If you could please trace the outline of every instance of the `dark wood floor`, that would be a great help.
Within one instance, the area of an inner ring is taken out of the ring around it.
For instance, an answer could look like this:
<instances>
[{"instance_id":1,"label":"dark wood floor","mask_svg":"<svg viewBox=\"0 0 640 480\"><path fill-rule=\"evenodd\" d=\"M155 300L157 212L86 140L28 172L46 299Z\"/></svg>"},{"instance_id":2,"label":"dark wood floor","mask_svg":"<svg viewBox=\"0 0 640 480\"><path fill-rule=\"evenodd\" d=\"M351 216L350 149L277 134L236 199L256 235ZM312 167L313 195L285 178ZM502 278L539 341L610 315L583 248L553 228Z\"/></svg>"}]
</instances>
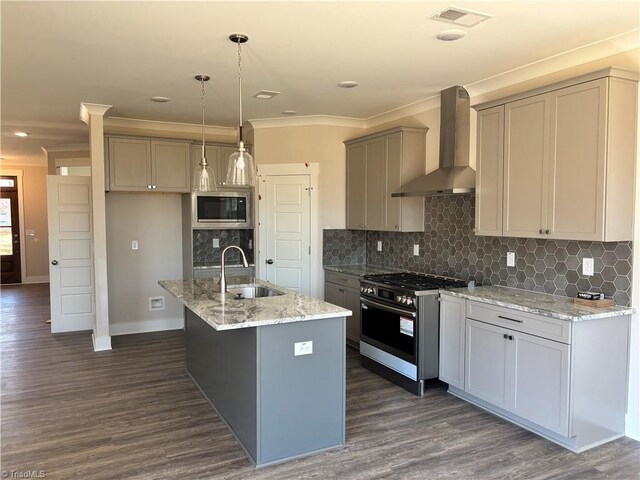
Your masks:
<instances>
[{"instance_id":1,"label":"dark wood floor","mask_svg":"<svg viewBox=\"0 0 640 480\"><path fill-rule=\"evenodd\" d=\"M180 331L113 337L113 351L93 353L89 334L50 335L48 324L48 289L46 285L4 287L1 293L1 468L6 472L43 471L48 479L304 479L586 479L625 479L640 478L640 444L626 438L578 455L486 413L435 388L422 398L417 398L360 367L356 351L349 350L347 369L347 443L346 448L271 467L254 469L231 434L185 373L183 336Z\"/></svg>"}]
</instances>

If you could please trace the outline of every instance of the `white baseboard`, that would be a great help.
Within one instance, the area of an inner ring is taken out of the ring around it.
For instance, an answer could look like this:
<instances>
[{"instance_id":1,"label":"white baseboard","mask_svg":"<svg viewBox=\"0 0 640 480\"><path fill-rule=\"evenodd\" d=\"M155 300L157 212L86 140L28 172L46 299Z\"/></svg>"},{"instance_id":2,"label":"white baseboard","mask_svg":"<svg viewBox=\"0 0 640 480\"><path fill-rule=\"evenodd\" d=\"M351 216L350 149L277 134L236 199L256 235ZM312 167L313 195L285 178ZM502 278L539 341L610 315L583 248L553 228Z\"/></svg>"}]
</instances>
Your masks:
<instances>
[{"instance_id":1,"label":"white baseboard","mask_svg":"<svg viewBox=\"0 0 640 480\"><path fill-rule=\"evenodd\" d=\"M640 442L640 417L634 416L635 415L626 414L625 421L625 432L626 436Z\"/></svg>"},{"instance_id":2,"label":"white baseboard","mask_svg":"<svg viewBox=\"0 0 640 480\"><path fill-rule=\"evenodd\" d=\"M184 322L183 318L169 318L171 319L151 320L145 320L132 322L114 323L110 324L110 333L112 336L121 335L143 333L182 329L184 328Z\"/></svg>"},{"instance_id":3,"label":"white baseboard","mask_svg":"<svg viewBox=\"0 0 640 480\"><path fill-rule=\"evenodd\" d=\"M36 283L49 283L49 277L50 276L47 275L43 276L29 276L25 277L22 283L29 283L27 284Z\"/></svg>"},{"instance_id":4,"label":"white baseboard","mask_svg":"<svg viewBox=\"0 0 640 480\"><path fill-rule=\"evenodd\" d=\"M111 350L111 336L104 336L96 337L94 333L92 333L92 337L94 352L102 351Z\"/></svg>"}]
</instances>

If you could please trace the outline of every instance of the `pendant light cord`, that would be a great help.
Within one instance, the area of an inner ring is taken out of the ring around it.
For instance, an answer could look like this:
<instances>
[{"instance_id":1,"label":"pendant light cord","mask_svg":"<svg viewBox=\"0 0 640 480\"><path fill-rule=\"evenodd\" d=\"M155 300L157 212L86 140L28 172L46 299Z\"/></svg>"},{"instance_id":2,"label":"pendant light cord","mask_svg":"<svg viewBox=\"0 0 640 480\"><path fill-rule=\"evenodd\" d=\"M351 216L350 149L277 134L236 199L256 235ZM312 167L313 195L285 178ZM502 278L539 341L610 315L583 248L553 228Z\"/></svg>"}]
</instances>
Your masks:
<instances>
[{"instance_id":1,"label":"pendant light cord","mask_svg":"<svg viewBox=\"0 0 640 480\"><path fill-rule=\"evenodd\" d=\"M238 48L238 68L239 90L239 117L240 121L239 126L239 138L241 143L243 140L243 129L242 124L243 126L242 107L242 73L241 60L242 62L241 55L241 42L239 41L237 42Z\"/></svg>"},{"instance_id":2,"label":"pendant light cord","mask_svg":"<svg viewBox=\"0 0 640 480\"><path fill-rule=\"evenodd\" d=\"M201 98L202 118L202 148L201 165L207 165L205 153L205 85L204 80L201 80L202 92Z\"/></svg>"}]
</instances>

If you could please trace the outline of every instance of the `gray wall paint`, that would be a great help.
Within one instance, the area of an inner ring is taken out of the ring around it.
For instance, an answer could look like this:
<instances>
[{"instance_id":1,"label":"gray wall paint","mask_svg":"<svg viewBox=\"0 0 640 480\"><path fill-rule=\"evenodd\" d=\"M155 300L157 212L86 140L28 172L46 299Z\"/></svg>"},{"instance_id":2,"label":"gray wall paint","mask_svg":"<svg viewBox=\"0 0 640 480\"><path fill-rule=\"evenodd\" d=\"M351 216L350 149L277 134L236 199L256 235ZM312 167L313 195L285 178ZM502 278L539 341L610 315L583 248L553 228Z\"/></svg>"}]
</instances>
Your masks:
<instances>
[{"instance_id":1,"label":"gray wall paint","mask_svg":"<svg viewBox=\"0 0 640 480\"><path fill-rule=\"evenodd\" d=\"M160 279L182 279L181 198L179 194L131 194L110 192L106 196L107 250L109 297L109 320L112 334L179 328L182 324L182 308L180 303L157 284ZM148 297L165 296L165 310L149 311ZM140 249L133 251L131 247L131 240L138 240Z\"/></svg>"},{"instance_id":2,"label":"gray wall paint","mask_svg":"<svg viewBox=\"0 0 640 480\"><path fill-rule=\"evenodd\" d=\"M493 284L574 297L579 289L601 291L621 305L629 305L631 289L631 242L595 242L476 236L473 232L475 197L470 195L425 198L425 233L355 232L366 237L365 263L420 272L459 277L465 280L474 280L484 285ZM347 261L354 257L346 252L356 250L362 240L356 235L344 235L325 230L324 264L358 263ZM595 275L588 277L581 274L582 260L594 257ZM506 267L506 254L509 250L516 253L516 267ZM420 256L413 256L413 244L420 245ZM378 252L376 248L378 239L383 242L383 252Z\"/></svg>"}]
</instances>

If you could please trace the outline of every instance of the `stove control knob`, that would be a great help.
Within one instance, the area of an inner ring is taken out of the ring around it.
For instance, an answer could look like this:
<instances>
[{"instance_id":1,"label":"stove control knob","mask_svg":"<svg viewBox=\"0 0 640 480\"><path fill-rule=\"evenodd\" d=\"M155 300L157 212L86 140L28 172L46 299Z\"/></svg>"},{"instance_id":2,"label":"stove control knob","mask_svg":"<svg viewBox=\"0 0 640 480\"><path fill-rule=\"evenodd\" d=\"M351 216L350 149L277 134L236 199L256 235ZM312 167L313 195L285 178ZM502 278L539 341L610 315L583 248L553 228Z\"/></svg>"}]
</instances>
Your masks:
<instances>
[{"instance_id":1,"label":"stove control knob","mask_svg":"<svg viewBox=\"0 0 640 480\"><path fill-rule=\"evenodd\" d=\"M400 303L406 304L407 300L407 297L403 295L400 300L402 302Z\"/></svg>"},{"instance_id":2,"label":"stove control knob","mask_svg":"<svg viewBox=\"0 0 640 480\"><path fill-rule=\"evenodd\" d=\"M361 285L360 290L361 293L364 292L365 288L364 290L364 286L363 288Z\"/></svg>"},{"instance_id":3,"label":"stove control knob","mask_svg":"<svg viewBox=\"0 0 640 480\"><path fill-rule=\"evenodd\" d=\"M408 299L407 297L407 302L405 302L409 305L413 305L415 301L413 298L409 297Z\"/></svg>"},{"instance_id":4,"label":"stove control knob","mask_svg":"<svg viewBox=\"0 0 640 480\"><path fill-rule=\"evenodd\" d=\"M398 295L397 297L396 295L396 301L400 303L402 302L402 297Z\"/></svg>"}]
</instances>

